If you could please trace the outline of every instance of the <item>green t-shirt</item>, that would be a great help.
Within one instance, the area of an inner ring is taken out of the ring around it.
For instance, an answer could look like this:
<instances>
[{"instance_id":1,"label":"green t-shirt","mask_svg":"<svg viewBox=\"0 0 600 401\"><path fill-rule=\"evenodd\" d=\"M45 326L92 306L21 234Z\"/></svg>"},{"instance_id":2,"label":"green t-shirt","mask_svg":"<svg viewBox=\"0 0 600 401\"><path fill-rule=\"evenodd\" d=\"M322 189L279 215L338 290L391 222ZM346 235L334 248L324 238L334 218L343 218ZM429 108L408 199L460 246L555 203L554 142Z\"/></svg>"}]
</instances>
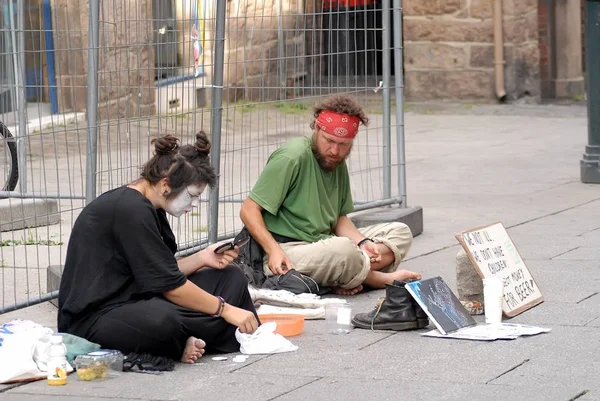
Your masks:
<instances>
[{"instance_id":1,"label":"green t-shirt","mask_svg":"<svg viewBox=\"0 0 600 401\"><path fill-rule=\"evenodd\" d=\"M338 218L353 211L353 204L347 167L344 161L333 173L322 170L312 152L310 136L293 139L272 153L262 173L250 193L249 197L264 209L263 216L267 229L277 234L307 242L315 242L330 237Z\"/></svg>"}]
</instances>

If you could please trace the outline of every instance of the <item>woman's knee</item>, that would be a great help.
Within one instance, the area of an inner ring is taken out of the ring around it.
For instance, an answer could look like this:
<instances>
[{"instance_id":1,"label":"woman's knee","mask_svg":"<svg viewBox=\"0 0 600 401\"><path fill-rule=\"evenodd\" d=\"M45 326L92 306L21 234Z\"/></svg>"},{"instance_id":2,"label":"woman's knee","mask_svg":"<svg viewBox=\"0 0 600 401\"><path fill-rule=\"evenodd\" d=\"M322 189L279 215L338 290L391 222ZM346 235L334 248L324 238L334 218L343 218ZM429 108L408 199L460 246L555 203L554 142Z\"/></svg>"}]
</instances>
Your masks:
<instances>
[{"instance_id":1,"label":"woman's knee","mask_svg":"<svg viewBox=\"0 0 600 401\"><path fill-rule=\"evenodd\" d=\"M230 265L221 270L221 272L226 275L226 279L228 286L232 286L242 288L246 288L248 285L248 281L242 270L240 268L233 265Z\"/></svg>"},{"instance_id":2,"label":"woman's knee","mask_svg":"<svg viewBox=\"0 0 600 401\"><path fill-rule=\"evenodd\" d=\"M114 347L121 342L127 343L130 339L139 339L145 337L150 337L160 342L164 339L172 339L180 335L182 328L182 322L180 314L176 313L174 308L148 304L144 311L129 311L127 306L119 307L103 315L99 318L91 331L95 341L103 346L110 345ZM156 299L156 302L165 303L169 301L167 301Z\"/></svg>"},{"instance_id":3,"label":"woman's knee","mask_svg":"<svg viewBox=\"0 0 600 401\"><path fill-rule=\"evenodd\" d=\"M154 312L150 311L148 315L148 326L162 337L167 338L172 338L182 332L182 319L180 314L174 309L164 309L161 309Z\"/></svg>"}]
</instances>

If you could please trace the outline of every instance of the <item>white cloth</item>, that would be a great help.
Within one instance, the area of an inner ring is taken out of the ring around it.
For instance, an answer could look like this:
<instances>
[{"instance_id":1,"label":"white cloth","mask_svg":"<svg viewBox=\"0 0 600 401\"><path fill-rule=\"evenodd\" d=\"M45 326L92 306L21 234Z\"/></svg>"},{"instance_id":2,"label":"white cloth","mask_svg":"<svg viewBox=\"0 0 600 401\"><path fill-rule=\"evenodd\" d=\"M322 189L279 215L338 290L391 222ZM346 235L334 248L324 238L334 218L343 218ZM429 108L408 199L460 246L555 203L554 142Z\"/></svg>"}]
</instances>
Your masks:
<instances>
[{"instance_id":1,"label":"white cloth","mask_svg":"<svg viewBox=\"0 0 600 401\"><path fill-rule=\"evenodd\" d=\"M248 287L252 300L255 302L259 301L265 304L276 306L310 308L318 308L330 303L346 303L346 300L338 298L322 298L318 295L309 293L295 294L289 291L283 290L273 290L261 288L259 289L250 286Z\"/></svg>"},{"instance_id":2,"label":"white cloth","mask_svg":"<svg viewBox=\"0 0 600 401\"><path fill-rule=\"evenodd\" d=\"M304 316L305 320L310 320L325 319L325 307L313 308L305 308L285 307L281 307L269 305L262 305L255 309L258 315L275 314L286 314L299 315Z\"/></svg>"},{"instance_id":3,"label":"white cloth","mask_svg":"<svg viewBox=\"0 0 600 401\"><path fill-rule=\"evenodd\" d=\"M250 334L241 333L237 328L235 334L237 340L240 344L240 352L247 355L254 354L271 354L295 351L299 348L281 335L276 333L275 330L277 326L275 322L268 322L261 325L254 333Z\"/></svg>"},{"instance_id":4,"label":"white cloth","mask_svg":"<svg viewBox=\"0 0 600 401\"><path fill-rule=\"evenodd\" d=\"M4 324L0 325L0 383L7 383L31 380L45 378L47 374L46 369L46 351L49 344L49 337L54 334L52 329L48 328L29 320L14 319ZM74 368L67 362L67 372L72 372Z\"/></svg>"},{"instance_id":5,"label":"white cloth","mask_svg":"<svg viewBox=\"0 0 600 401\"><path fill-rule=\"evenodd\" d=\"M256 309L259 314L274 313L280 313L299 314L305 316L305 319L325 319L325 306L330 303L338 304L347 302L346 300L338 298L322 298L318 295L309 293L295 294L289 291L283 290L260 289L250 286L248 288L253 302L263 304Z\"/></svg>"}]
</instances>

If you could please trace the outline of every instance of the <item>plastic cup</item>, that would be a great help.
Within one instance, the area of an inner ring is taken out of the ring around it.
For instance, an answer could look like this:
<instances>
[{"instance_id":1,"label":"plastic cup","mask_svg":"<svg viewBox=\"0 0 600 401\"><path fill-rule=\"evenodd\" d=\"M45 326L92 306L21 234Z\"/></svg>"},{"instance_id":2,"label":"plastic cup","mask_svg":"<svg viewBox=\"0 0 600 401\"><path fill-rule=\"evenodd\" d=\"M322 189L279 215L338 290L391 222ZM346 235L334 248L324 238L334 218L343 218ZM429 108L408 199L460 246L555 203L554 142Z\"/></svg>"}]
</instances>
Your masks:
<instances>
[{"instance_id":1,"label":"plastic cup","mask_svg":"<svg viewBox=\"0 0 600 401\"><path fill-rule=\"evenodd\" d=\"M325 305L326 323L328 332L332 334L348 334L353 328L351 323L352 311L350 303L329 303Z\"/></svg>"},{"instance_id":2,"label":"plastic cup","mask_svg":"<svg viewBox=\"0 0 600 401\"><path fill-rule=\"evenodd\" d=\"M488 324L501 324L502 320L503 289L502 280L495 278L485 278L483 281L484 303L485 313L485 322Z\"/></svg>"}]
</instances>

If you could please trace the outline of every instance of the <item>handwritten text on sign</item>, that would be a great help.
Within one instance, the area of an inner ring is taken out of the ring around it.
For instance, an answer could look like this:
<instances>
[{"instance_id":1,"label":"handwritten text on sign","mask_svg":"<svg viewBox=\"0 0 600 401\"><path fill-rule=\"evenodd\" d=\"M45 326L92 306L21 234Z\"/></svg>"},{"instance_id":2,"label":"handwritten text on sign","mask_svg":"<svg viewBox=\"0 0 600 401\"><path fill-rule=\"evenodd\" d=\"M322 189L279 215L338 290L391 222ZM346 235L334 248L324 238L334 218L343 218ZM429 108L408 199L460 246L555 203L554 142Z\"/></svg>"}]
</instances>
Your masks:
<instances>
[{"instance_id":1,"label":"handwritten text on sign","mask_svg":"<svg viewBox=\"0 0 600 401\"><path fill-rule=\"evenodd\" d=\"M532 306L542 301L541 293L534 280L520 256L510 237L501 223L497 223L486 227L462 233L462 242L465 249L471 255L483 277L497 277L503 281L504 289L504 298L503 309L506 315L513 316L528 308L522 308L525 304Z\"/></svg>"}]
</instances>

